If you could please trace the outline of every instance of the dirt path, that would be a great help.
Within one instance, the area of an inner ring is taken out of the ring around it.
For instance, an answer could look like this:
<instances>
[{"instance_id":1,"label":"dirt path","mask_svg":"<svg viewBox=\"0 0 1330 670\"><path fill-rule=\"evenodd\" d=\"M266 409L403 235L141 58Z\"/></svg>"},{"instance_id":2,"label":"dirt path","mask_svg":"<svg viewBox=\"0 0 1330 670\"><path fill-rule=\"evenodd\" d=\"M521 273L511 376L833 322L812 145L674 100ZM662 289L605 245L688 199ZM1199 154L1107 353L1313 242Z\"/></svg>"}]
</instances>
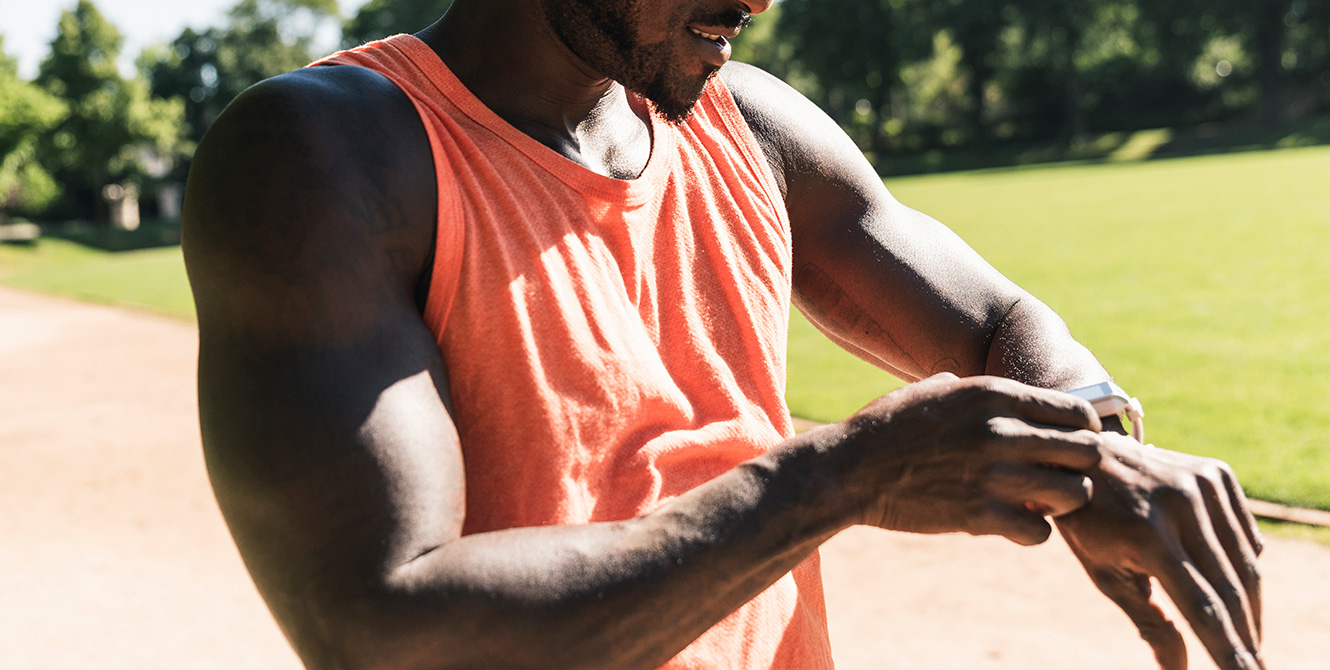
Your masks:
<instances>
[{"instance_id":1,"label":"dirt path","mask_svg":"<svg viewBox=\"0 0 1330 670\"><path fill-rule=\"evenodd\" d=\"M283 669L300 667L251 585L214 505L201 464L193 399L195 330L187 324L0 288L0 669ZM902 535L855 529L837 537L823 549L834 646L841 670L877 668L1150 668L1150 656L1123 617L1095 593L1060 541L1024 550L1000 540ZM1266 578L1266 647L1271 669L1330 669L1330 547L1272 538L1263 561ZM1193 645L1194 668L1212 667Z\"/></svg>"}]
</instances>

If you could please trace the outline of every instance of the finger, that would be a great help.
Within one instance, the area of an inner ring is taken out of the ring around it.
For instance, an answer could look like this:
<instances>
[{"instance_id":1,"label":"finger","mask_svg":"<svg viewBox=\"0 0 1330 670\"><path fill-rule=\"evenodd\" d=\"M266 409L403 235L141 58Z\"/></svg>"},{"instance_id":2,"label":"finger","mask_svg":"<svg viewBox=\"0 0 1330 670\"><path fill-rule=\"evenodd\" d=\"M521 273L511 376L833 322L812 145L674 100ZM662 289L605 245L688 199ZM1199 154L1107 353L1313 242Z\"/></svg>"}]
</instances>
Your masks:
<instances>
[{"instance_id":1,"label":"finger","mask_svg":"<svg viewBox=\"0 0 1330 670\"><path fill-rule=\"evenodd\" d=\"M1007 399L1006 407L1016 416L1032 423L1088 430L1095 432L1102 430L1101 421L1089 403L1068 393L1026 385L1012 380L993 378L990 388L1000 392L1002 397Z\"/></svg>"},{"instance_id":2,"label":"finger","mask_svg":"<svg viewBox=\"0 0 1330 670\"><path fill-rule=\"evenodd\" d=\"M1129 617L1138 630L1143 640L1150 645L1161 670L1185 670L1187 666L1187 652L1183 637L1164 611L1152 597L1152 590L1149 576L1121 571L1097 571L1090 574L1092 582Z\"/></svg>"},{"instance_id":3,"label":"finger","mask_svg":"<svg viewBox=\"0 0 1330 670\"><path fill-rule=\"evenodd\" d=\"M1220 469L1224 477L1224 485L1227 490L1231 507L1236 516L1234 523L1240 527L1251 551L1251 559L1237 564L1242 572L1249 599L1252 605L1258 640L1263 638L1262 618L1263 612L1263 603L1261 595L1259 570L1256 560L1263 551L1263 541L1254 516L1248 505L1246 496L1231 470L1225 467Z\"/></svg>"},{"instance_id":4,"label":"finger","mask_svg":"<svg viewBox=\"0 0 1330 670\"><path fill-rule=\"evenodd\" d=\"M1090 479L1080 474L1042 467L1013 464L997 464L991 468L986 485L990 494L999 499L1014 505L1022 505L1027 509L1045 515L1060 516L1081 508L1090 501L1093 487Z\"/></svg>"},{"instance_id":5,"label":"finger","mask_svg":"<svg viewBox=\"0 0 1330 670\"><path fill-rule=\"evenodd\" d=\"M968 532L975 535L1000 535L1022 546L1031 546L1040 544L1047 540L1052 530L1050 525L1041 514L1019 507L1015 507L994 501L988 504L982 513L972 518L972 522Z\"/></svg>"},{"instance_id":6,"label":"finger","mask_svg":"<svg viewBox=\"0 0 1330 670\"><path fill-rule=\"evenodd\" d=\"M1000 439L992 443L1001 458L1028 464L1053 466L1078 471L1085 471L1098 464L1101 458L1099 434L1086 430L1073 430L1032 425L1022 420L1009 417L1000 417L990 420L990 430Z\"/></svg>"},{"instance_id":7,"label":"finger","mask_svg":"<svg viewBox=\"0 0 1330 670\"><path fill-rule=\"evenodd\" d=\"M1252 670L1262 667L1237 633L1232 620L1224 603L1198 569L1186 556L1181 547L1175 547L1174 560L1166 560L1158 569L1157 578L1207 650L1220 670Z\"/></svg>"},{"instance_id":8,"label":"finger","mask_svg":"<svg viewBox=\"0 0 1330 670\"><path fill-rule=\"evenodd\" d=\"M1261 604L1260 581L1256 553L1242 527L1242 521L1231 507L1229 490L1219 490L1228 485L1223 476L1217 481L1202 477L1200 483L1205 499L1210 520L1211 531L1224 551L1230 579L1235 577L1241 585L1241 592L1245 606L1241 617L1230 608L1230 612L1236 624L1245 621L1247 627L1239 626L1239 632L1251 637L1249 647L1254 651L1258 650L1261 639Z\"/></svg>"},{"instance_id":9,"label":"finger","mask_svg":"<svg viewBox=\"0 0 1330 670\"><path fill-rule=\"evenodd\" d=\"M1231 564L1210 520L1203 518L1193 524L1188 524L1192 528L1183 528L1180 539L1190 558L1192 566L1202 580L1222 604L1234 631L1246 650L1253 653L1257 650L1257 640L1249 602L1239 576Z\"/></svg>"},{"instance_id":10,"label":"finger","mask_svg":"<svg viewBox=\"0 0 1330 670\"><path fill-rule=\"evenodd\" d=\"M1241 527L1257 557L1263 552L1263 541L1255 518L1249 507L1247 499L1243 490L1232 471L1227 466L1220 469L1223 475L1224 485L1227 490L1231 507L1241 518Z\"/></svg>"}]
</instances>

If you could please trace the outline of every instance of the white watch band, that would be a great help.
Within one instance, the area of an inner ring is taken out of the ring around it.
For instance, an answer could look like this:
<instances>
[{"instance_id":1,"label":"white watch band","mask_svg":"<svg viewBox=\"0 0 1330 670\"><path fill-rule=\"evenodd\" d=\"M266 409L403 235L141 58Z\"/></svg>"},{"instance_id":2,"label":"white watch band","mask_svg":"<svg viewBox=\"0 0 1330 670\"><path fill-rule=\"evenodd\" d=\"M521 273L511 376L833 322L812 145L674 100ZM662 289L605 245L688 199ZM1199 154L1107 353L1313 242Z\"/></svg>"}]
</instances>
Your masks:
<instances>
[{"instance_id":1,"label":"white watch band","mask_svg":"<svg viewBox=\"0 0 1330 670\"><path fill-rule=\"evenodd\" d=\"M1144 444L1143 408L1139 400L1129 395L1120 387L1112 381L1107 381L1072 390L1068 392L1089 402L1100 417L1119 416L1124 414L1131 425L1131 434L1138 441Z\"/></svg>"}]
</instances>

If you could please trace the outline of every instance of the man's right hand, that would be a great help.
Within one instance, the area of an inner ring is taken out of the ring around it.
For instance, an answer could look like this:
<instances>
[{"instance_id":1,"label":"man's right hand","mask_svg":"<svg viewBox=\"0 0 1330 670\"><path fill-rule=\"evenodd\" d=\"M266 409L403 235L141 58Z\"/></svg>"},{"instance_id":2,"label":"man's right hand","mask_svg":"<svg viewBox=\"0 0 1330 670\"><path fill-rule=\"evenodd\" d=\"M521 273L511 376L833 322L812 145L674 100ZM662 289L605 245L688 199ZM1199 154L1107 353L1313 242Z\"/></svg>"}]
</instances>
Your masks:
<instances>
[{"instance_id":1,"label":"man's right hand","mask_svg":"<svg viewBox=\"0 0 1330 670\"><path fill-rule=\"evenodd\" d=\"M944 372L878 398L845 421L823 429L836 434L842 451L849 457L845 480L856 499L862 501L863 523L889 529L924 533L965 532L976 535L1001 535L1024 546L1042 543L1052 531L1044 516L1066 514L1088 503L1093 487L1085 472L1099 463L1100 423L1087 403L1065 394L994 377L959 378Z\"/></svg>"}]
</instances>

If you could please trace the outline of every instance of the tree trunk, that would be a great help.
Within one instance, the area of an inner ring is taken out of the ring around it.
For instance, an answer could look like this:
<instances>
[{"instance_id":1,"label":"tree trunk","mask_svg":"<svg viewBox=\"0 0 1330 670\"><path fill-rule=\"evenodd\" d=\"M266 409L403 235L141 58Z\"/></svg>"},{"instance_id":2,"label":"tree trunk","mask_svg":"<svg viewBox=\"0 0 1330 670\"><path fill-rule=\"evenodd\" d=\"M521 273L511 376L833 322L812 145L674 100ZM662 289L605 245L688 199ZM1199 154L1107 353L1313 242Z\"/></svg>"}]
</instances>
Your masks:
<instances>
[{"instance_id":1,"label":"tree trunk","mask_svg":"<svg viewBox=\"0 0 1330 670\"><path fill-rule=\"evenodd\" d=\"M1282 118L1282 93L1281 89L1282 61L1285 33L1283 18L1286 8L1286 0L1260 0L1257 21L1256 47L1258 66L1258 79L1261 95L1259 110L1259 118L1262 125L1269 127L1277 125Z\"/></svg>"},{"instance_id":2,"label":"tree trunk","mask_svg":"<svg viewBox=\"0 0 1330 670\"><path fill-rule=\"evenodd\" d=\"M1076 63L1076 54L1079 48L1080 34L1076 31L1068 28L1065 49L1064 76L1064 108L1066 116L1066 121L1073 141L1084 137L1088 132L1088 118L1082 104L1083 90L1082 81Z\"/></svg>"},{"instance_id":3,"label":"tree trunk","mask_svg":"<svg viewBox=\"0 0 1330 670\"><path fill-rule=\"evenodd\" d=\"M993 74L991 68L987 66L985 54L976 54L972 55L968 50L963 52L963 63L969 71L968 93L971 103L967 116L967 124L973 141L980 144L984 144L990 135L985 123L985 92L987 85Z\"/></svg>"}]
</instances>

